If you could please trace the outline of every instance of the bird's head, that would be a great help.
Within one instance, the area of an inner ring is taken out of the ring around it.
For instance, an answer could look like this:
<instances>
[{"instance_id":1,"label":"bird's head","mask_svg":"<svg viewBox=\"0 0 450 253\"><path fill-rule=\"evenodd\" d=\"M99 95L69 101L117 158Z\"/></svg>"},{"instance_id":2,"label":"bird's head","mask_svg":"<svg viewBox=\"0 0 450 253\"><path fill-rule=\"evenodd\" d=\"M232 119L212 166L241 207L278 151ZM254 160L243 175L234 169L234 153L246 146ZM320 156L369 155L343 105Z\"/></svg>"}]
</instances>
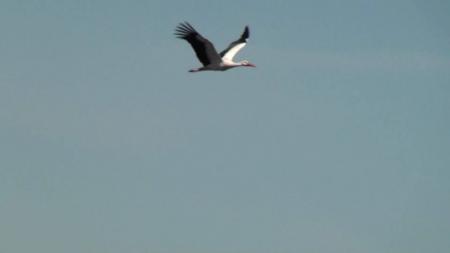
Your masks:
<instances>
[{"instance_id":1,"label":"bird's head","mask_svg":"<svg viewBox=\"0 0 450 253\"><path fill-rule=\"evenodd\" d=\"M244 60L240 62L241 64L241 66L250 67L257 67L255 65L246 60Z\"/></svg>"}]
</instances>

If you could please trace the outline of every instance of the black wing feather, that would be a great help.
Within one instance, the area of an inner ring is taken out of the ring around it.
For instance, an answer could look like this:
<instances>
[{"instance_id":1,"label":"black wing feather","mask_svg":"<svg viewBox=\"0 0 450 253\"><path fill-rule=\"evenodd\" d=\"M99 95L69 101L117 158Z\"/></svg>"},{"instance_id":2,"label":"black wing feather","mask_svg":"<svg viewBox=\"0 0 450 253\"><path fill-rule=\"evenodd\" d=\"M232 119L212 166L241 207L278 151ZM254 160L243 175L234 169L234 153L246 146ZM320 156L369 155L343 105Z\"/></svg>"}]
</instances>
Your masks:
<instances>
[{"instance_id":1,"label":"black wing feather","mask_svg":"<svg viewBox=\"0 0 450 253\"><path fill-rule=\"evenodd\" d=\"M179 24L176 28L174 33L178 38L186 40L190 44L194 50L199 61L205 66L212 64L218 64L221 62L221 58L214 47L212 43L197 32L188 22L184 22Z\"/></svg>"},{"instance_id":2,"label":"black wing feather","mask_svg":"<svg viewBox=\"0 0 450 253\"><path fill-rule=\"evenodd\" d=\"M249 27L247 26L246 26L243 32L238 40L234 41L224 50L220 53L220 56L223 57L230 49L239 44L244 43L246 42L250 35Z\"/></svg>"}]
</instances>

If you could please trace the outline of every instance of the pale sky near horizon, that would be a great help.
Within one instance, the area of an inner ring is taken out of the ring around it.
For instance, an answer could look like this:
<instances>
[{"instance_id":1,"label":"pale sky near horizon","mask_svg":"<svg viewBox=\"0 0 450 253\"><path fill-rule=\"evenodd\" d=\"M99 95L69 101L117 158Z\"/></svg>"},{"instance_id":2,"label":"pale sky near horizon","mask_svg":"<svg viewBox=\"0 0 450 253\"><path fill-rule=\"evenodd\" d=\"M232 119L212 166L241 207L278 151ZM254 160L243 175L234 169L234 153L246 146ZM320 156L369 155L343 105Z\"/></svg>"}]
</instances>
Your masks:
<instances>
[{"instance_id":1,"label":"pale sky near horizon","mask_svg":"<svg viewBox=\"0 0 450 253\"><path fill-rule=\"evenodd\" d=\"M450 33L450 2L417 0L343 1L288 0L284 1L109 1L3 0L0 7L0 252L13 253L33 252L40 253L297 253L301 252L390 253L450 253ZM245 24L251 27L250 43L237 55L236 60L247 59L258 66L214 73L188 73L188 69L200 66L189 44L172 36L175 25L187 20L221 50L240 35Z\"/></svg>"}]
</instances>

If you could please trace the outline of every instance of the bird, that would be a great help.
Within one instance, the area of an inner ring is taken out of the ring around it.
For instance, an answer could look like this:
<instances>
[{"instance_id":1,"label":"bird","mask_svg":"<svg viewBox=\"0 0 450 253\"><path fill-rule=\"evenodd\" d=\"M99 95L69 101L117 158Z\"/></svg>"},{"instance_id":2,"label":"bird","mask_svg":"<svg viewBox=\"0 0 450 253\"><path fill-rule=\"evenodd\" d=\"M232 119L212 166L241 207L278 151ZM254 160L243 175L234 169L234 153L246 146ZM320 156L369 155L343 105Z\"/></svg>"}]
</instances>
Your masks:
<instances>
[{"instance_id":1,"label":"bird","mask_svg":"<svg viewBox=\"0 0 450 253\"><path fill-rule=\"evenodd\" d=\"M189 72L210 71L223 71L237 67L256 67L255 65L246 60L235 62L233 60L234 56L246 45L250 34L249 27L245 26L244 30L239 39L234 41L224 50L218 53L212 43L195 30L193 26L187 22L183 22L176 27L174 35L178 38L185 40L191 45L198 59L202 64L204 66L189 70Z\"/></svg>"}]
</instances>

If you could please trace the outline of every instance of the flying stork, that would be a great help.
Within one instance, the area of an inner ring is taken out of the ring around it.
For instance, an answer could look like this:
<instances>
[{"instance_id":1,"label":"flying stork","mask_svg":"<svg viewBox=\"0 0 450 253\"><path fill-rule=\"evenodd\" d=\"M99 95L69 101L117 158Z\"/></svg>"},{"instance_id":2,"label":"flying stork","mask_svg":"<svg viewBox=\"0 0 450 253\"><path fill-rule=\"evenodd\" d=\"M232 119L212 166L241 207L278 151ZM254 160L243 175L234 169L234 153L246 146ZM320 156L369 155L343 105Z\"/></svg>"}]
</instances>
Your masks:
<instances>
[{"instance_id":1,"label":"flying stork","mask_svg":"<svg viewBox=\"0 0 450 253\"><path fill-rule=\"evenodd\" d=\"M180 24L176 27L175 34L178 38L186 40L191 45L195 52L198 59L203 65L202 67L189 70L189 72L195 72L208 70L217 71L224 71L236 67L256 67L255 65L246 60L238 62L233 61L234 56L245 46L249 37L249 29L247 25L239 39L233 42L224 50L219 54L216 50L211 42L196 31L188 22L185 22Z\"/></svg>"}]
</instances>

